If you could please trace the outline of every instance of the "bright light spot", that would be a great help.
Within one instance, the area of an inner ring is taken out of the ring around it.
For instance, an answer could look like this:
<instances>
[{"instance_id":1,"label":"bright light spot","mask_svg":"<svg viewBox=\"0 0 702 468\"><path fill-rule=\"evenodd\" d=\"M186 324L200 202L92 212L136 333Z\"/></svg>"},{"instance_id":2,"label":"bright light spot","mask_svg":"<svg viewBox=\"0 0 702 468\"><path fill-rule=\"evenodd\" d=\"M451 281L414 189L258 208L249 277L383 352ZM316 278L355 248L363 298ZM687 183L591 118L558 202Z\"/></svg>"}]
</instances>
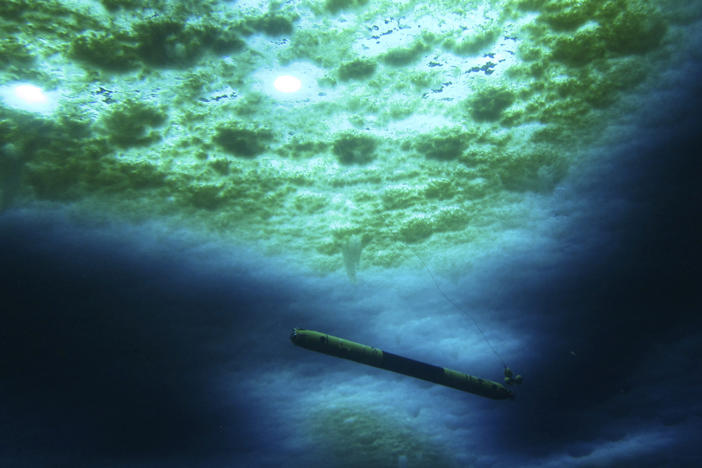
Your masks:
<instances>
[{"instance_id":1,"label":"bright light spot","mask_svg":"<svg viewBox=\"0 0 702 468\"><path fill-rule=\"evenodd\" d=\"M14 93L16 97L25 102L29 104L43 104L48 102L48 98L44 92L40 87L30 84L19 84L14 87Z\"/></svg>"},{"instance_id":2,"label":"bright light spot","mask_svg":"<svg viewBox=\"0 0 702 468\"><path fill-rule=\"evenodd\" d=\"M16 109L45 114L51 113L56 108L57 102L57 92L45 92L41 87L28 83L15 83L15 84L0 86L0 96L6 105Z\"/></svg>"},{"instance_id":3,"label":"bright light spot","mask_svg":"<svg viewBox=\"0 0 702 468\"><path fill-rule=\"evenodd\" d=\"M277 90L284 93L293 93L299 91L301 87L301 81L297 77L290 75L281 75L276 78L273 84L276 89Z\"/></svg>"}]
</instances>

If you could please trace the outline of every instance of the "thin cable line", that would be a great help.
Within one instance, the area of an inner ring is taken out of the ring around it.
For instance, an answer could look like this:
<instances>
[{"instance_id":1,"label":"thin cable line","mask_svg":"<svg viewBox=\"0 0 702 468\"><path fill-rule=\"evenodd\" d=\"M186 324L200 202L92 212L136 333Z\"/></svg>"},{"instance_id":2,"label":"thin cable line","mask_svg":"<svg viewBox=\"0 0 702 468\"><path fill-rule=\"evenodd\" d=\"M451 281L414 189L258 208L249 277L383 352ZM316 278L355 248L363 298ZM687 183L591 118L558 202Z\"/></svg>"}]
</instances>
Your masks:
<instances>
[{"instance_id":1,"label":"thin cable line","mask_svg":"<svg viewBox=\"0 0 702 468\"><path fill-rule=\"evenodd\" d=\"M449 297L440 287L434 275L427 265L419 255L410 248L409 250L416 256L430 276L436 288L448 303L450 304L459 312L470 318L473 323L480 333L483 338L497 358L501 361L504 367L508 367L505 361L497 351L485 334L475 318L462 309L453 301Z\"/></svg>"}]
</instances>

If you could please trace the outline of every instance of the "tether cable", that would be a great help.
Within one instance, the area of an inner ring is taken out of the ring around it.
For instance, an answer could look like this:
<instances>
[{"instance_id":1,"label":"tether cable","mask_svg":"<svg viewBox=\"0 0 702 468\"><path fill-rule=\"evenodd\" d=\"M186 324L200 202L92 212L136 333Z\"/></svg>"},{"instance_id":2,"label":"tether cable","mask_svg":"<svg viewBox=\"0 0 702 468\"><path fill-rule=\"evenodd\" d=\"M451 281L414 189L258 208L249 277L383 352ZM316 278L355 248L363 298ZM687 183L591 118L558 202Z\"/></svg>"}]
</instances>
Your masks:
<instances>
[{"instance_id":1,"label":"tether cable","mask_svg":"<svg viewBox=\"0 0 702 468\"><path fill-rule=\"evenodd\" d=\"M508 367L506 363L487 337L475 318L457 305L441 288L434 275L422 258L408 246L408 248L417 258L420 261L424 268L430 276L436 288L448 303L452 305L455 310L470 318L484 340L495 355L502 363L504 368Z\"/></svg>"}]
</instances>

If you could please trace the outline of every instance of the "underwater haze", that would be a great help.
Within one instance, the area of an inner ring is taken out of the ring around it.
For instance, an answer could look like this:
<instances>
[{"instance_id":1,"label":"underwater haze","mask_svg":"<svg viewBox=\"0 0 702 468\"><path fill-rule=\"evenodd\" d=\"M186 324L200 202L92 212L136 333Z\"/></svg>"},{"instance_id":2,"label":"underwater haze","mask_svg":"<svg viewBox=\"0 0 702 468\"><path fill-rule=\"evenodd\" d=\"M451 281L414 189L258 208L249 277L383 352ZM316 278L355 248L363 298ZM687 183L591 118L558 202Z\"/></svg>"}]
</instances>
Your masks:
<instances>
[{"instance_id":1,"label":"underwater haze","mask_svg":"<svg viewBox=\"0 0 702 468\"><path fill-rule=\"evenodd\" d=\"M282 1L2 0L0 10L0 467L328 467L333 468L702 467L702 297L702 0L580 0L318 0ZM512 399L496 400L294 346L289 337L293 327L316 330L416 360L502 383L506 366L524 376Z\"/></svg>"}]
</instances>

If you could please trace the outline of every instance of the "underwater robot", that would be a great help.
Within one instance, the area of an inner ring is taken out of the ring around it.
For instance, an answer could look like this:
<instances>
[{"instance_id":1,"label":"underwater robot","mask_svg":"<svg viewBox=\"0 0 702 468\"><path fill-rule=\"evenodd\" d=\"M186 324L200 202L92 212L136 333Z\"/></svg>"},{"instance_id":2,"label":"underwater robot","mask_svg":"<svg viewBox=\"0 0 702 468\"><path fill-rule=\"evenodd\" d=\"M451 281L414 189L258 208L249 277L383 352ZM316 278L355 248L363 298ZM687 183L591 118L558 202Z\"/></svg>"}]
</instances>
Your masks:
<instances>
[{"instance_id":1,"label":"underwater robot","mask_svg":"<svg viewBox=\"0 0 702 468\"><path fill-rule=\"evenodd\" d=\"M492 399L514 399L514 393L503 385L497 382L476 377L450 369L421 362L348 340L316 331L298 328L294 328L290 336L291 340L295 345L332 356L350 360L371 366L391 371ZM521 383L521 376L514 376L509 368L505 368L505 375L507 384ZM509 373L510 380L507 379Z\"/></svg>"}]
</instances>

